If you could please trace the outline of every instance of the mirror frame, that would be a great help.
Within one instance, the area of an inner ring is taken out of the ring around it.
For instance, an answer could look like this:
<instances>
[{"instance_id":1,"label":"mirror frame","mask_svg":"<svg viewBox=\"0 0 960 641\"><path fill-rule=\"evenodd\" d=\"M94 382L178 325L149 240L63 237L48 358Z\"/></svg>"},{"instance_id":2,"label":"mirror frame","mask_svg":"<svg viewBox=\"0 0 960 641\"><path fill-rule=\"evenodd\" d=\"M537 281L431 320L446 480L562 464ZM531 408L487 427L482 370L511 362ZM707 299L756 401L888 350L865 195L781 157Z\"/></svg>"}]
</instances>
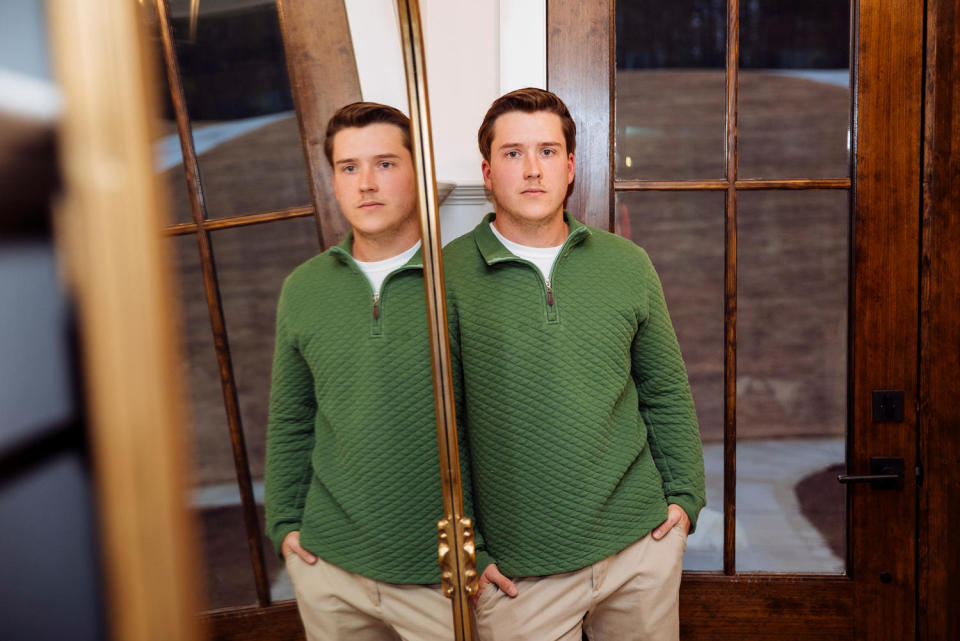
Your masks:
<instances>
[{"instance_id":1,"label":"mirror frame","mask_svg":"<svg viewBox=\"0 0 960 641\"><path fill-rule=\"evenodd\" d=\"M445 292L443 272L437 191L431 132L424 46L418 0L397 0L406 74L414 160L417 173L425 289L430 340L438 440L445 516L438 524L439 536L438 554L442 575L442 590L452 601L454 630L457 641L473 641L469 597L478 593L474 535L471 520L464 514L456 420L454 404Z\"/></svg>"}]
</instances>

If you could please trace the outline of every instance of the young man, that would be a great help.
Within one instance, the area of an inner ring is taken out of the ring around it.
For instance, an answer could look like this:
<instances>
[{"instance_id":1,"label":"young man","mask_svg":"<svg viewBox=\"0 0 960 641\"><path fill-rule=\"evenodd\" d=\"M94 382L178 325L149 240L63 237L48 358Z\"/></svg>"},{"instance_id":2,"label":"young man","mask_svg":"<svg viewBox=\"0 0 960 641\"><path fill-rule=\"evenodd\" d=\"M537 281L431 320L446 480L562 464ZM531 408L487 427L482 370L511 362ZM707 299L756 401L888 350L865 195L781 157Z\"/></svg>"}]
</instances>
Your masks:
<instances>
[{"instance_id":1,"label":"young man","mask_svg":"<svg viewBox=\"0 0 960 641\"><path fill-rule=\"evenodd\" d=\"M460 418L468 434L477 525L486 542L480 554L481 588L475 611L482 641L580 639L583 627L592 641L662 640L679 638L678 594L686 537L705 501L702 447L686 373L657 276L646 253L628 240L577 222L562 207L574 177L575 124L562 101L547 91L523 88L495 100L478 131L485 184L494 195L495 211L470 233L449 244L444 253L453 346L462 372Z\"/></svg>"},{"instance_id":2,"label":"young man","mask_svg":"<svg viewBox=\"0 0 960 641\"><path fill-rule=\"evenodd\" d=\"M453 634L450 602L440 594L435 524L443 516L422 268L415 174L411 154L409 119L394 108L371 103L354 103L341 109L329 121L324 148L332 169L335 196L352 229L344 241L299 266L285 281L278 305L266 456L266 529L293 582L307 638L316 641L450 640Z\"/></svg>"}]
</instances>

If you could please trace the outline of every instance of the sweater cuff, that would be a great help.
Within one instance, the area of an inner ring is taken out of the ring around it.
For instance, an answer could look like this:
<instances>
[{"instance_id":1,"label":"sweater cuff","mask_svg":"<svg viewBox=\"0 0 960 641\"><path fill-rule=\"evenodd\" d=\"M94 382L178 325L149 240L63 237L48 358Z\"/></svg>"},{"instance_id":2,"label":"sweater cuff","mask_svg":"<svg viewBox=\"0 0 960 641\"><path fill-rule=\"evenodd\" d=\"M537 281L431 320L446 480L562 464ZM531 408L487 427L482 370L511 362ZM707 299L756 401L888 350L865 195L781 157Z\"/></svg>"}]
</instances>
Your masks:
<instances>
[{"instance_id":1,"label":"sweater cuff","mask_svg":"<svg viewBox=\"0 0 960 641\"><path fill-rule=\"evenodd\" d=\"M487 566L496 563L495 559L485 550L476 550L477 573L478 577L482 575Z\"/></svg>"},{"instance_id":2,"label":"sweater cuff","mask_svg":"<svg viewBox=\"0 0 960 641\"><path fill-rule=\"evenodd\" d=\"M301 523L298 522L294 523L286 523L280 524L272 528L272 534L271 539L276 556L282 561L285 561L282 550L282 545L285 538L291 531L297 531L301 529Z\"/></svg>"},{"instance_id":3,"label":"sweater cuff","mask_svg":"<svg viewBox=\"0 0 960 641\"><path fill-rule=\"evenodd\" d=\"M668 504L675 504L682 508L687 515L690 521L690 528L688 534L693 534L696 528L697 520L700 511L703 506L703 501L699 500L688 494L676 494L678 495L667 496L666 500Z\"/></svg>"}]
</instances>

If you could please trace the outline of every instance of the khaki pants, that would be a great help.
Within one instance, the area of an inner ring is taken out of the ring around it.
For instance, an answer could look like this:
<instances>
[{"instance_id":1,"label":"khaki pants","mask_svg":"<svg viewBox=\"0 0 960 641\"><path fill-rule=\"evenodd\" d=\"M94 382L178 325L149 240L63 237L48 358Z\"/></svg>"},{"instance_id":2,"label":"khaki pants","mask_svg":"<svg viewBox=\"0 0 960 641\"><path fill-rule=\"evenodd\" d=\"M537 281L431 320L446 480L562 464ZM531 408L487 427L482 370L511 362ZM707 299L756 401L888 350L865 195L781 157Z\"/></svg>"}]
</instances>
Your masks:
<instances>
[{"instance_id":1,"label":"khaki pants","mask_svg":"<svg viewBox=\"0 0 960 641\"><path fill-rule=\"evenodd\" d=\"M542 577L521 578L515 581L520 594L514 598L505 595L493 584L486 585L475 608L480 641L581 641L581 630L585 630L590 641L677 641L679 637L678 595L682 570L682 556L686 546L686 535L681 527L675 527L659 542L648 535L616 554L577 571Z\"/></svg>"},{"instance_id":2,"label":"khaki pants","mask_svg":"<svg viewBox=\"0 0 960 641\"><path fill-rule=\"evenodd\" d=\"M308 641L449 641L453 639L451 602L440 593L439 585L404 585L385 583L352 573L318 558L314 565L307 564L295 554L286 556L286 567L295 589L298 607Z\"/></svg>"}]
</instances>

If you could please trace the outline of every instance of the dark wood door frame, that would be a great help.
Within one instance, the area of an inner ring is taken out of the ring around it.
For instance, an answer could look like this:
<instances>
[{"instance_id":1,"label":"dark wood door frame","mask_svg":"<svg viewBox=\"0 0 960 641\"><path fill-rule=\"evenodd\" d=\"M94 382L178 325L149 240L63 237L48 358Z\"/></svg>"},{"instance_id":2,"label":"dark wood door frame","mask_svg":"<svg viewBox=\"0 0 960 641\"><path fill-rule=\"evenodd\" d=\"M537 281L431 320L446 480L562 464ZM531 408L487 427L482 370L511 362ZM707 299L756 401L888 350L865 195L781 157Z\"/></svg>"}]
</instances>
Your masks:
<instances>
[{"instance_id":1,"label":"dark wood door frame","mask_svg":"<svg viewBox=\"0 0 960 641\"><path fill-rule=\"evenodd\" d=\"M960 550L956 544L960 520L960 386L957 382L960 367L960 289L960 253L956 245L960 235L960 59L960 14L955 0L927 0L927 43L925 73L924 145L922 225L919 406L919 448L923 479L919 493L918 540L918 638L931 641L946 641L960 638L960 585L955 578L960 574Z\"/></svg>"},{"instance_id":2,"label":"dark wood door frame","mask_svg":"<svg viewBox=\"0 0 960 641\"><path fill-rule=\"evenodd\" d=\"M923 40L923 7L919 2L909 6L887 0L859 0L857 50L856 186L854 192L854 272L852 320L853 418L848 434L848 469L855 473L868 473L871 456L903 456L907 471L916 469L916 394L919 285L919 230ZM848 571L856 587L856 639L910 639L916 635L916 477L907 473L903 492L873 490L867 485L852 486L848 494ZM903 423L873 423L871 391L884 389L904 390L905 406Z\"/></svg>"}]
</instances>

